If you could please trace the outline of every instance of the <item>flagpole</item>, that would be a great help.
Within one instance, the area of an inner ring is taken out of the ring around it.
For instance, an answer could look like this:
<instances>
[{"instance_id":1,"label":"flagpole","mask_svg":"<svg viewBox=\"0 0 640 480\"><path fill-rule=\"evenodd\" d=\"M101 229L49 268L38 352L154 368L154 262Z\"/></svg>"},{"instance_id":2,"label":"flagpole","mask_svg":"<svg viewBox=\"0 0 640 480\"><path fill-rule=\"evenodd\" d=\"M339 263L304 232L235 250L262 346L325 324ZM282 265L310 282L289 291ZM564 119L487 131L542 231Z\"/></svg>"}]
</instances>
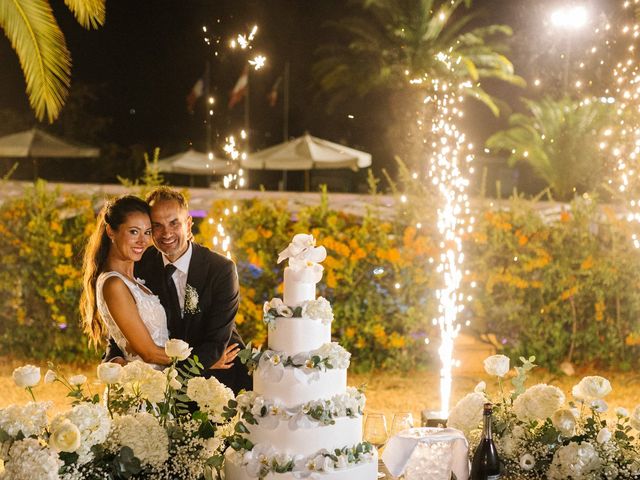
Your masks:
<instances>
[{"instance_id":1,"label":"flagpole","mask_svg":"<svg viewBox=\"0 0 640 480\"><path fill-rule=\"evenodd\" d=\"M283 79L284 84L283 85L283 138L284 142L288 141L289 134L288 130L289 126L289 85L290 65L288 59L285 63ZM287 191L287 171L283 169L283 190Z\"/></svg>"},{"instance_id":2,"label":"flagpole","mask_svg":"<svg viewBox=\"0 0 640 480\"><path fill-rule=\"evenodd\" d=\"M205 140L206 150L207 154L211 153L212 149L212 117L210 114L210 110L213 106L209 105L210 91L210 60L205 61L205 67L204 80L205 84L204 88L205 100Z\"/></svg>"},{"instance_id":3,"label":"flagpole","mask_svg":"<svg viewBox=\"0 0 640 480\"><path fill-rule=\"evenodd\" d=\"M288 141L289 133L288 134L289 118L289 84L290 66L289 61L286 61L284 71L283 99L283 139L285 142Z\"/></svg>"},{"instance_id":4,"label":"flagpole","mask_svg":"<svg viewBox=\"0 0 640 480\"><path fill-rule=\"evenodd\" d=\"M246 134L246 140L245 138L246 146L246 151L250 151L250 77L250 69L247 69L247 79L245 99L244 118L244 127Z\"/></svg>"}]
</instances>

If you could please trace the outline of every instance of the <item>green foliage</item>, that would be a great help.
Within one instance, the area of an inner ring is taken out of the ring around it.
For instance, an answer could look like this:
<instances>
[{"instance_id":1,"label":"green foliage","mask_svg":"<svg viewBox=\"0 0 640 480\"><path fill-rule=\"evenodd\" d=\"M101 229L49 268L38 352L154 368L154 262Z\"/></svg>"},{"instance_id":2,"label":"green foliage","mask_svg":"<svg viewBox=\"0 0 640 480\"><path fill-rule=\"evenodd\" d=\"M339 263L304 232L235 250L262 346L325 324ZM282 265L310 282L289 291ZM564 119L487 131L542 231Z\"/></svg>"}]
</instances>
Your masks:
<instances>
[{"instance_id":1,"label":"green foliage","mask_svg":"<svg viewBox=\"0 0 640 480\"><path fill-rule=\"evenodd\" d=\"M593 199L578 199L554 218L542 219L533 202L516 198L509 201L508 210L486 209L480 213L473 232L466 243L466 267L471 272L466 280L473 301L469 305L474 328L478 334L495 333L495 345L503 346L508 355L529 357L534 354L540 365L556 368L563 361L629 368L637 356L640 337L640 299L638 295L640 251L634 247L631 238L634 226L607 207L599 207Z\"/></svg>"},{"instance_id":2,"label":"green foliage","mask_svg":"<svg viewBox=\"0 0 640 480\"><path fill-rule=\"evenodd\" d=\"M26 89L30 104L38 119L42 120L46 117L51 124L59 115L67 95L71 74L71 58L63 34L56 21L50 3L45 0L22 0L20 1L8 1L0 3L0 26L4 31L17 55L27 84ZM80 25L86 28L97 28L105 23L105 0L67 0L66 4Z\"/></svg>"},{"instance_id":3,"label":"green foliage","mask_svg":"<svg viewBox=\"0 0 640 480\"><path fill-rule=\"evenodd\" d=\"M136 195L144 199L150 192L164 183L164 177L159 171L158 166L158 162L160 151L159 147L156 147L153 152L153 156L150 160L149 154L145 152L144 155L145 168L141 177L132 181L124 177L118 176L120 183L131 190L135 190Z\"/></svg>"},{"instance_id":4,"label":"green foliage","mask_svg":"<svg viewBox=\"0 0 640 480\"><path fill-rule=\"evenodd\" d=\"M27 188L22 196L9 199L0 206L0 257L3 263L0 277L0 352L40 359L54 358L64 361L95 358L95 353L89 350L80 325L78 306L81 289L81 253L87 238L93 227L95 218L90 197L67 195L51 189L40 181L33 186Z\"/></svg>"},{"instance_id":5,"label":"green foliage","mask_svg":"<svg viewBox=\"0 0 640 480\"><path fill-rule=\"evenodd\" d=\"M598 144L603 132L618 122L615 106L597 101L586 103L566 97L557 100L548 97L538 100L522 99L530 114L513 113L509 119L509 128L494 134L487 140L486 145L491 149L508 152L508 161L511 166L518 162L528 163L539 177L546 181L557 198L563 200L570 200L576 192L594 191L601 184L609 165L610 153L601 149Z\"/></svg>"},{"instance_id":6,"label":"green foliage","mask_svg":"<svg viewBox=\"0 0 640 480\"><path fill-rule=\"evenodd\" d=\"M501 207L486 205L475 212L474 230L463 238L465 257L462 296L471 298L458 320L471 323L466 331L488 340L512 358L536 356L536 363L556 369L562 361L625 368L637 367L640 350L640 251L633 246L632 237L638 227L589 197L560 207L556 214L542 218L534 202L515 197ZM240 276L241 302L236 321L242 336L258 346L266 342L263 303L282 295L283 264L276 264L278 255L296 233L311 232L328 253L318 292L332 303L334 313L333 336L353 355L352 364L355 369L408 368L427 365L430 353L423 343L426 336L437 341L439 333L432 323L438 308L435 292L442 281L434 266L440 251L434 208L424 208L436 204L432 185L406 182L407 170L400 166L407 200L393 213L377 209L378 196L373 192L370 208L359 217L330 209L325 193L318 205L301 209L292 217L285 203L254 199L237 202L237 213L225 216L230 201L215 201L210 217L223 219ZM64 195L40 182L0 206L0 256L3 260L0 278L0 354L65 361L95 358L83 336L77 308L81 288L80 255L95 218L90 197ZM214 236L215 223L202 222L197 240L207 245ZM196 364L182 366L186 376Z\"/></svg>"}]
</instances>

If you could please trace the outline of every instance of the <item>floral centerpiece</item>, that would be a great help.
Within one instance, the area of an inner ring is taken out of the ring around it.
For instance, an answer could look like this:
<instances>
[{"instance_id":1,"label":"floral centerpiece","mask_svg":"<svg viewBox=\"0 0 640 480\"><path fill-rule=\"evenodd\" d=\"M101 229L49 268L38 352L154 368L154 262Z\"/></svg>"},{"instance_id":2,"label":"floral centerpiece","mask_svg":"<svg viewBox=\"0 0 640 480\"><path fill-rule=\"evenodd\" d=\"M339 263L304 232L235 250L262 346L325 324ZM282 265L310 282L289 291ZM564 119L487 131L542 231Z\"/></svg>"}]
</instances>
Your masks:
<instances>
[{"instance_id":1,"label":"floral centerpiece","mask_svg":"<svg viewBox=\"0 0 640 480\"><path fill-rule=\"evenodd\" d=\"M78 375L67 378L56 369L48 370L43 383L61 382L69 389L69 397L73 399L71 408L48 419L47 411L52 402L37 402L33 390L40 382L40 368L29 365L15 369L13 376L16 384L29 392L32 401L24 405L12 405L0 410L0 479L29 480L135 479L140 478L197 480L214 478L221 467L221 453L226 446L225 439L233 434L232 420L223 418L223 409L233 398L232 391L213 378L198 377L203 368L196 357L190 358L191 348L182 340L169 340L164 347L173 363L162 372L138 360L124 365L105 363L98 366L97 376L104 389L103 395L89 393L86 376Z\"/></svg>"},{"instance_id":2,"label":"floral centerpiece","mask_svg":"<svg viewBox=\"0 0 640 480\"><path fill-rule=\"evenodd\" d=\"M484 382L479 383L473 392L462 398L449 414L448 426L462 430L469 439L471 453L480 441L483 404L488 401L494 404L493 435L504 468L503 479L555 479L559 480L606 479L640 479L640 405L630 414L625 408L616 408L614 421L604 417L609 408L604 398L612 391L609 380L599 376L586 376L572 388L572 399L568 400L559 388L541 383L525 389L527 374L534 366L535 357L520 359L522 365L515 368L516 374L512 380L513 390L507 394L504 389L504 378L509 371L509 358L503 355L495 355L485 360L485 371L498 379L498 391L490 395Z\"/></svg>"}]
</instances>

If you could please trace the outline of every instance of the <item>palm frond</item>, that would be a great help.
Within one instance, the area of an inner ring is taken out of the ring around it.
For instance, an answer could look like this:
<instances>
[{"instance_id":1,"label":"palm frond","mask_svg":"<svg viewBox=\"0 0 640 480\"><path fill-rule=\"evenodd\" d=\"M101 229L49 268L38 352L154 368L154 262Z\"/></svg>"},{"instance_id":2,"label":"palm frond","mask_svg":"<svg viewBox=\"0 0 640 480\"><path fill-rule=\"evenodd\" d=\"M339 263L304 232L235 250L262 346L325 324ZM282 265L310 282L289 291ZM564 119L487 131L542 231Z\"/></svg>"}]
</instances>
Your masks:
<instances>
[{"instance_id":1,"label":"palm frond","mask_svg":"<svg viewBox=\"0 0 640 480\"><path fill-rule=\"evenodd\" d=\"M63 0L69 9L74 15L80 25L87 29L96 29L103 25L104 25L106 15L105 0Z\"/></svg>"},{"instance_id":2,"label":"palm frond","mask_svg":"<svg viewBox=\"0 0 640 480\"><path fill-rule=\"evenodd\" d=\"M70 83L71 57L66 45L64 37L54 17L48 1L42 0L2 0L0 4L0 26L5 32L18 56L27 86L26 91L31 105L38 119L42 120L46 116L49 122L53 122L58 116L67 96Z\"/></svg>"}]
</instances>

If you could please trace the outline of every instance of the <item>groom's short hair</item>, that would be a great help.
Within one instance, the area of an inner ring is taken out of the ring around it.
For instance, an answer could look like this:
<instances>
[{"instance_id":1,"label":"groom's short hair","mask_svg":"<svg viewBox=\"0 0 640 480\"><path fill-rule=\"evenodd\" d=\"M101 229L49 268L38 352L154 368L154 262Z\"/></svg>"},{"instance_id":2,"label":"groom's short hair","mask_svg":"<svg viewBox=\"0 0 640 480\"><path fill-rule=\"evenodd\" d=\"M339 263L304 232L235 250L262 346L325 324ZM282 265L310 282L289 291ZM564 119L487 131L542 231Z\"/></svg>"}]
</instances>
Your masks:
<instances>
[{"instance_id":1,"label":"groom's short hair","mask_svg":"<svg viewBox=\"0 0 640 480\"><path fill-rule=\"evenodd\" d=\"M166 186L160 186L155 189L147 195L146 202L152 207L155 203L163 201L176 201L179 205L181 209L188 211L188 204L186 199L184 195L180 192L176 190Z\"/></svg>"}]
</instances>

